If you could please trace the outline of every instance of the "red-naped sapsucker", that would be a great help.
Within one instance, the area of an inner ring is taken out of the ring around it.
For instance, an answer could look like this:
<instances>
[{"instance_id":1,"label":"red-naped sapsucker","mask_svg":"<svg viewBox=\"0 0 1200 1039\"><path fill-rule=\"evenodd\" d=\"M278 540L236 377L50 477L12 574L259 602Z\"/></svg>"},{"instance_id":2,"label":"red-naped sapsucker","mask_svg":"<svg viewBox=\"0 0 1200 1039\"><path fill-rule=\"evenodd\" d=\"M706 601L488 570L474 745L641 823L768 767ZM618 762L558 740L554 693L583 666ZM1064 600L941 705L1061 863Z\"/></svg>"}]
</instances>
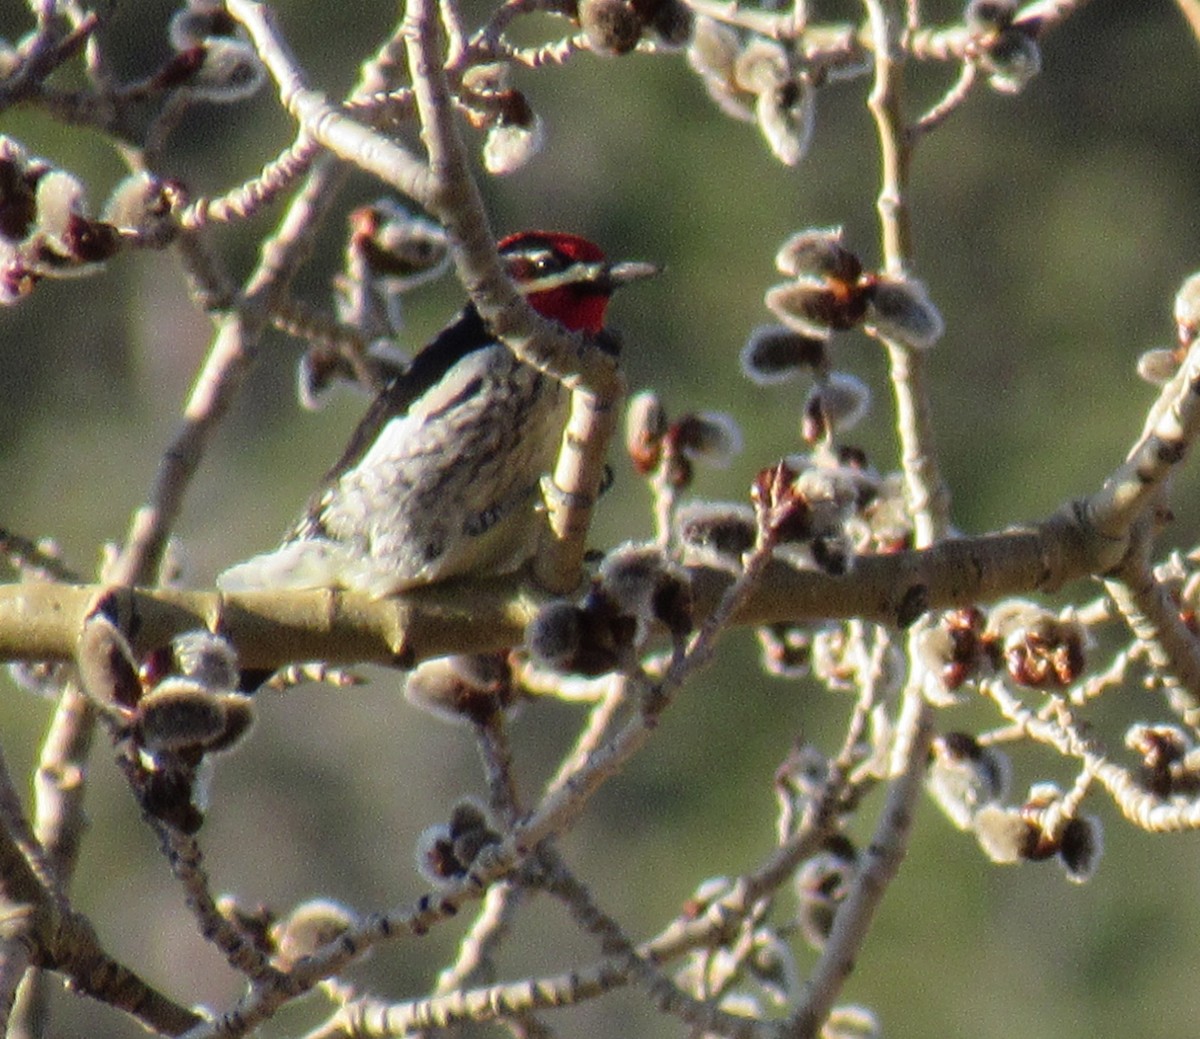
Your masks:
<instances>
[{"instance_id":1,"label":"red-naped sapsucker","mask_svg":"<svg viewBox=\"0 0 1200 1039\"><path fill-rule=\"evenodd\" d=\"M381 596L456 576L504 573L518 568L533 556L539 527L533 512L540 499L539 482L552 466L561 442L570 396L558 381L521 362L495 337L470 302L459 317L417 355L407 370L382 389L311 502L302 520L279 548L229 568L218 579L219 588L231 592L258 589L340 587ZM500 243L500 257L515 285L539 313L574 332L600 333L609 299L619 285L657 273L658 267L643 263L609 263L597 245L571 234L535 231L516 234Z\"/></svg>"}]
</instances>

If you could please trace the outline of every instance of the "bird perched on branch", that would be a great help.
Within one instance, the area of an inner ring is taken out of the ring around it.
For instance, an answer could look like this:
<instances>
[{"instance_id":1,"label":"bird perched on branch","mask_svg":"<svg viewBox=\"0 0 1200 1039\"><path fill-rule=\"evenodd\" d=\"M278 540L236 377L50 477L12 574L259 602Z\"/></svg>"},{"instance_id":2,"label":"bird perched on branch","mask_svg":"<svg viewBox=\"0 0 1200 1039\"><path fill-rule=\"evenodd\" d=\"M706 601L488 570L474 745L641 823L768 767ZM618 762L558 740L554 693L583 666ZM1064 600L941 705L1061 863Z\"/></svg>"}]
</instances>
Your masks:
<instances>
[{"instance_id":1,"label":"bird perched on branch","mask_svg":"<svg viewBox=\"0 0 1200 1039\"><path fill-rule=\"evenodd\" d=\"M557 380L523 363L496 338L470 302L459 316L416 356L409 368L380 392L295 529L278 549L233 566L218 577L219 588L231 592L259 589L341 587L381 596L456 576L512 572L534 553L538 529L533 512L539 502L539 482L558 454L570 396ZM609 263L599 248L580 236L534 230L513 235L500 243L500 257L510 278L537 312L574 332L599 333L611 294L622 284L658 273L658 267L644 263Z\"/></svg>"}]
</instances>

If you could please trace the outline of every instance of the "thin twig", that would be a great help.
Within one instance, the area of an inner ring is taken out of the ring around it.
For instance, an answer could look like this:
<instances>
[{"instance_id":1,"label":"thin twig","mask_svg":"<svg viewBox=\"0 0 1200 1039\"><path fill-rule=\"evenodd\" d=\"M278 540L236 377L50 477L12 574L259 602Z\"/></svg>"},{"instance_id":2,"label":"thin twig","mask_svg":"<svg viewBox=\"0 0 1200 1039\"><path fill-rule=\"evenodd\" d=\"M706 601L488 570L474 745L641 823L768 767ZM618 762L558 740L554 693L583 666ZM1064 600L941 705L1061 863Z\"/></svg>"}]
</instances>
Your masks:
<instances>
[{"instance_id":1,"label":"thin twig","mask_svg":"<svg viewBox=\"0 0 1200 1039\"><path fill-rule=\"evenodd\" d=\"M920 676L911 676L905 694L905 710L897 724L896 749L903 752L885 804L845 901L840 905L817 966L809 976L801 1005L789 1018L780 1035L782 1039L814 1039L825 1022L854 966L884 894L897 874L906 852L913 824L915 804L921 793L932 727L932 713L924 698Z\"/></svg>"},{"instance_id":2,"label":"thin twig","mask_svg":"<svg viewBox=\"0 0 1200 1039\"><path fill-rule=\"evenodd\" d=\"M938 127L967 101L977 81L978 68L974 62L963 62L959 76L943 97L927 110L908 131L910 147L921 136L927 134Z\"/></svg>"},{"instance_id":3,"label":"thin twig","mask_svg":"<svg viewBox=\"0 0 1200 1039\"><path fill-rule=\"evenodd\" d=\"M1128 553L1120 568L1105 579L1105 587L1130 630L1143 648L1156 675L1167 689L1172 708L1191 726L1200 725L1200 641L1180 617L1179 606L1155 578L1149 560L1149 535L1144 532L1134 540L1134 550Z\"/></svg>"},{"instance_id":4,"label":"thin twig","mask_svg":"<svg viewBox=\"0 0 1200 1039\"><path fill-rule=\"evenodd\" d=\"M178 219L181 227L187 230L195 230L215 222L228 222L252 217L285 191L291 189L310 168L320 149L315 141L302 134L275 159L265 165L256 177L217 197L205 197L193 200L181 212Z\"/></svg>"},{"instance_id":5,"label":"thin twig","mask_svg":"<svg viewBox=\"0 0 1200 1039\"><path fill-rule=\"evenodd\" d=\"M868 99L868 107L876 123L882 161L881 184L878 204L885 269L900 277L909 271L913 257L911 222L906 193L912 152L902 113L903 53L898 39L902 27L893 2L870 0L865 5L869 15L875 60L875 84ZM949 527L949 491L942 476L935 452L930 398L926 383L924 354L897 342L885 339L897 409L897 427L901 441L901 455L908 501L913 516L915 544L925 547L944 536Z\"/></svg>"}]
</instances>

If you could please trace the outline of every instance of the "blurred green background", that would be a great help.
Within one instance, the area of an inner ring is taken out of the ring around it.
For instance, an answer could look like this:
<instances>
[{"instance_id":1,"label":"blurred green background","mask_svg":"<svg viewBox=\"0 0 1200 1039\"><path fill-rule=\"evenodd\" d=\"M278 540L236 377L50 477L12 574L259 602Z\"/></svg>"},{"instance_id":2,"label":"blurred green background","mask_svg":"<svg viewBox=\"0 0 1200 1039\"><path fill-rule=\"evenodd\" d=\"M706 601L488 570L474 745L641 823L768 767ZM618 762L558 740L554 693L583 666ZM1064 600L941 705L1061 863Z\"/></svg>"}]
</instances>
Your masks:
<instances>
[{"instance_id":1,"label":"blurred green background","mask_svg":"<svg viewBox=\"0 0 1200 1039\"><path fill-rule=\"evenodd\" d=\"M917 273L927 281L949 329L929 364L941 456L961 528L978 532L1045 515L1067 497L1092 490L1125 454L1153 393L1132 371L1138 353L1171 339L1170 300L1182 277L1200 267L1200 54L1175 6L1095 0L1044 41L1044 72L1017 98L980 91L920 148L912 173ZM699 476L698 495L742 497L755 470L795 448L801 388L757 389L739 376L736 355L749 329L770 318L761 303L777 245L795 228L841 224L868 263L877 259L877 154L861 81L823 89L811 156L795 170L777 164L752 128L720 116L680 56L609 61L587 57L518 80L548 124L549 146L526 170L484 185L497 230L544 226L585 233L617 256L665 262L667 275L617 300L612 322L624 332L630 387L655 386L672 409L724 408L742 419L748 449L728 472ZM1108 854L1093 882L1077 889L1051 864L995 868L930 806L921 805L915 841L844 994L876 1008L890 1037L1172 1037L1189 1033L1200 1007L1197 837L1145 837L1097 802L1108 828ZM152 255L124 257L99 278L45 285L0 319L0 526L57 539L70 563L90 572L103 541L120 538L148 488L210 334L170 261ZM310 689L264 698L250 742L218 768L203 838L215 887L280 908L319 893L365 908L402 904L423 890L410 862L417 835L481 782L468 736L405 705L397 676L381 673L363 690ZM654 932L706 876L745 869L769 850L773 832L772 772L798 733L832 750L851 703L759 675L748 633L734 633L716 665L686 691L641 759L608 786L564 850L605 906L639 939ZM365 404L346 394L316 416L299 411L293 393L297 343L275 336L193 486L179 527L199 586L231 562L276 543ZM75 896L112 950L179 998L228 1006L238 982L199 938L102 741L93 758L88 833ZM218 191L252 174L290 140L290 128L267 93L233 110L200 107L172 139L168 170L200 191ZM316 86L340 96L395 17L394 3L315 4L278 2L281 24ZM123 171L104 141L20 109L0 113L0 130L84 177L97 204ZM355 975L377 991L400 997L426 991L462 931L456 923L379 951ZM502 960L505 978L593 962L597 949L573 934L556 907L536 905ZM577 709L534 704L516 722L522 787L531 798L581 721ZM619 993L582 1010L549 1015L565 1035L666 1036L684 1031L647 1012L641 994ZM109 34L117 67L141 74L164 58L168 2L120 4ZM871 382L878 405L859 438L883 469L895 456L884 364L874 341L848 334L835 343L837 363ZM16 774L27 775L51 708L0 678L0 739ZM600 509L597 544L649 533L646 492L617 457L618 485ZM142 1034L105 1008L64 997L52 1034L103 1037ZM458 308L459 290L447 280L409 298L411 343L419 343ZM275 213L213 237L237 274L247 271ZM300 286L322 304L341 255L341 223L331 225ZM1169 545L1196 543L1199 480L1189 473L1176 485ZM927 64L911 68L909 105L914 115L939 97L954 73ZM0 34L13 38L27 29L25 6L11 0L0 7ZM1066 774L1048 755L1019 761L1021 781ZM314 1018L312 1006L281 1016L263 1034L293 1034ZM1116 715L1158 717L1158 704L1131 690ZM817 18L858 17L858 5L816 3ZM341 210L380 193L358 177ZM954 20L957 4L924 4L929 22ZM980 713L947 713L943 727L983 723Z\"/></svg>"}]
</instances>

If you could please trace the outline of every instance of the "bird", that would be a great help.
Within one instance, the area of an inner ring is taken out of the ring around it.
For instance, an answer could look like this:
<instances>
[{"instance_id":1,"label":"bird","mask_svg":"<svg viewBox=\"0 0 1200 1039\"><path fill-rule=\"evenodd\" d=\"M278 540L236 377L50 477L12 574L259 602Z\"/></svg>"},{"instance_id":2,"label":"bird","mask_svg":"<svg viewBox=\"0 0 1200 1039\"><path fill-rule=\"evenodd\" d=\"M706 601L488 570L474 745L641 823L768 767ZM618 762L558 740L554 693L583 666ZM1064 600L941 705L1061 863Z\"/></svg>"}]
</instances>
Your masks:
<instances>
[{"instance_id":1,"label":"bird","mask_svg":"<svg viewBox=\"0 0 1200 1039\"><path fill-rule=\"evenodd\" d=\"M270 589L342 588L379 598L456 577L504 574L520 569L536 550L541 479L552 467L561 443L570 396L558 380L521 361L495 336L471 301L460 314L379 392L297 524L279 548L234 565L218 576L217 588L230 593ZM658 265L639 262L610 263L598 245L566 232L524 231L501 240L497 251L507 274L535 311L570 331L596 336L603 328L608 302L618 286L659 273ZM600 346L616 350L607 337L599 337Z\"/></svg>"}]
</instances>

